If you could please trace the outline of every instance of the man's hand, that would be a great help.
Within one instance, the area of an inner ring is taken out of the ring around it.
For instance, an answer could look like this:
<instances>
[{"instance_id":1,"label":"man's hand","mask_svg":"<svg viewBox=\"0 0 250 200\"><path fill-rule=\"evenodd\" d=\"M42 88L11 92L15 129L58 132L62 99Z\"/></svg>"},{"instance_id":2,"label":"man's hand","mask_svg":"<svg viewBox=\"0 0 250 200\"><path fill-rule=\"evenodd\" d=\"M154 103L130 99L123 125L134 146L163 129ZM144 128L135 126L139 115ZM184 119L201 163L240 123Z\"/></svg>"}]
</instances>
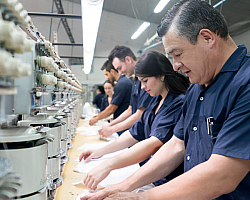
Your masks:
<instances>
[{"instance_id":1,"label":"man's hand","mask_svg":"<svg viewBox=\"0 0 250 200\"><path fill-rule=\"evenodd\" d=\"M107 125L104 126L103 125L101 130L99 130L99 135L101 135L105 137L107 137L111 136L114 132L113 133L113 128L111 126Z\"/></svg>"},{"instance_id":2,"label":"man's hand","mask_svg":"<svg viewBox=\"0 0 250 200\"><path fill-rule=\"evenodd\" d=\"M80 198L82 200L102 200L111 195L121 191L121 190L116 187L116 185L115 185L108 187L103 190L102 190L99 192L90 194Z\"/></svg>"},{"instance_id":3,"label":"man's hand","mask_svg":"<svg viewBox=\"0 0 250 200\"><path fill-rule=\"evenodd\" d=\"M89 121L89 125L91 125L91 126L98 122L98 117L96 116L94 117Z\"/></svg>"},{"instance_id":4,"label":"man's hand","mask_svg":"<svg viewBox=\"0 0 250 200\"><path fill-rule=\"evenodd\" d=\"M87 174L85 177L83 183L84 181L85 186L93 190L95 190L97 187L98 183L99 183L108 176L111 170L107 167L109 166L103 165L102 164L98 166L93 169L88 173Z\"/></svg>"},{"instance_id":5,"label":"man's hand","mask_svg":"<svg viewBox=\"0 0 250 200\"><path fill-rule=\"evenodd\" d=\"M103 154L97 150L87 150L89 151L85 151L82 153L81 154L79 157L79 161L81 161L84 157L85 162L89 162L91 159L95 158L99 158L103 156Z\"/></svg>"}]
</instances>

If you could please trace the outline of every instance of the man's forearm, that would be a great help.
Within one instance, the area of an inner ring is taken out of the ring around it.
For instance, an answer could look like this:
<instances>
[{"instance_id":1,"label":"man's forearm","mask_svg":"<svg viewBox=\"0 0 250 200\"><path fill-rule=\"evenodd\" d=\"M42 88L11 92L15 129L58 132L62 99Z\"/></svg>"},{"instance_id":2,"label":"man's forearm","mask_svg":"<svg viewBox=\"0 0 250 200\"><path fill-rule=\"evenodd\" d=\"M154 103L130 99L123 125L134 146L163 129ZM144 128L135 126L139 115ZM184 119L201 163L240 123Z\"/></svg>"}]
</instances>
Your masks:
<instances>
[{"instance_id":1,"label":"man's forearm","mask_svg":"<svg viewBox=\"0 0 250 200\"><path fill-rule=\"evenodd\" d=\"M132 115L132 108L130 105L129 108L122 113L119 117L114 120L108 125L113 126L114 126L114 125L119 123L123 121Z\"/></svg>"},{"instance_id":2,"label":"man's forearm","mask_svg":"<svg viewBox=\"0 0 250 200\"><path fill-rule=\"evenodd\" d=\"M96 116L98 120L100 120L108 117L115 112L116 108L115 110L112 105L109 105L107 108Z\"/></svg>"},{"instance_id":3,"label":"man's forearm","mask_svg":"<svg viewBox=\"0 0 250 200\"><path fill-rule=\"evenodd\" d=\"M138 109L136 113L135 113L129 117L124 119L125 120L121 122L116 124L117 125L112 126L112 128L113 132L117 132L131 128L140 118L142 114L145 109L146 108L141 108L139 109Z\"/></svg>"},{"instance_id":4,"label":"man's forearm","mask_svg":"<svg viewBox=\"0 0 250 200\"><path fill-rule=\"evenodd\" d=\"M185 199L189 200L201 200L199 199L209 200L213 199L225 194L232 192L242 180L246 175L249 171L250 160L237 159L214 154L210 158L209 160L205 162L198 165L187 172L181 175L169 182L165 184L147 191L148 199L161 200L166 200L170 199L179 200Z\"/></svg>"}]
</instances>

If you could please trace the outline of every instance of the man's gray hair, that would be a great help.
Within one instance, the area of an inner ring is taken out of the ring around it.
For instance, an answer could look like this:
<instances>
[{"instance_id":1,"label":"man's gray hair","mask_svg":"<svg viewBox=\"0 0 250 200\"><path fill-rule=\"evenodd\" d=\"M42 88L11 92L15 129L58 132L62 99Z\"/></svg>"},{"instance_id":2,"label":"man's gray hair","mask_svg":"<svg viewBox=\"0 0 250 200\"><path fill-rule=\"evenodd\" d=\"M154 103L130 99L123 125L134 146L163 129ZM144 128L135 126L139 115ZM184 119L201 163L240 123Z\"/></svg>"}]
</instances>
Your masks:
<instances>
[{"instance_id":1,"label":"man's gray hair","mask_svg":"<svg viewBox=\"0 0 250 200\"><path fill-rule=\"evenodd\" d=\"M169 30L172 25L177 31L177 35L182 38L186 39L192 44L196 44L199 33L201 29L208 29L219 36L225 40L227 40L229 35L228 34L228 28L225 20L223 16L215 9L210 5L204 1L198 0L182 0L177 3L170 9L162 20L160 24L157 29L157 32L160 37L164 36Z\"/></svg>"}]
</instances>

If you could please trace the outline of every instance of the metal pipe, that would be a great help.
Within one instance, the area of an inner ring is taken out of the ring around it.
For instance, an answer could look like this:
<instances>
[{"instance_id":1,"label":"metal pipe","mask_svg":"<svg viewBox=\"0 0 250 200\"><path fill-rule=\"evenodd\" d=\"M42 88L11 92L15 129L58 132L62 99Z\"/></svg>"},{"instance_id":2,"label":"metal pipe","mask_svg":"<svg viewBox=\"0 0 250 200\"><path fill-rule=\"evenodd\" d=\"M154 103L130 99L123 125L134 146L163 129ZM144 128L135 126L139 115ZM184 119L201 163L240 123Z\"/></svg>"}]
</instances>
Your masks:
<instances>
[{"instance_id":1,"label":"metal pipe","mask_svg":"<svg viewBox=\"0 0 250 200\"><path fill-rule=\"evenodd\" d=\"M60 56L60 58L72 58L79 59L83 59L83 57L79 57L69 56ZM94 58L108 59L108 57L102 56L94 56Z\"/></svg>"},{"instance_id":2,"label":"metal pipe","mask_svg":"<svg viewBox=\"0 0 250 200\"><path fill-rule=\"evenodd\" d=\"M70 58L79 59L83 59L83 57L79 57L71 56L60 56L60 58Z\"/></svg>"},{"instance_id":3,"label":"metal pipe","mask_svg":"<svg viewBox=\"0 0 250 200\"><path fill-rule=\"evenodd\" d=\"M31 16L47 17L56 18L63 18L78 19L82 19L82 16L81 15L67 14L59 14L47 13L33 12L29 12L28 15Z\"/></svg>"},{"instance_id":4,"label":"metal pipe","mask_svg":"<svg viewBox=\"0 0 250 200\"><path fill-rule=\"evenodd\" d=\"M52 43L52 45L65 46L83 46L83 44L79 44L78 42L78 44L74 43Z\"/></svg>"},{"instance_id":5,"label":"metal pipe","mask_svg":"<svg viewBox=\"0 0 250 200\"><path fill-rule=\"evenodd\" d=\"M162 41L160 41L158 42L153 44L145 48L140 52L143 53L149 49L154 47L162 43Z\"/></svg>"}]
</instances>

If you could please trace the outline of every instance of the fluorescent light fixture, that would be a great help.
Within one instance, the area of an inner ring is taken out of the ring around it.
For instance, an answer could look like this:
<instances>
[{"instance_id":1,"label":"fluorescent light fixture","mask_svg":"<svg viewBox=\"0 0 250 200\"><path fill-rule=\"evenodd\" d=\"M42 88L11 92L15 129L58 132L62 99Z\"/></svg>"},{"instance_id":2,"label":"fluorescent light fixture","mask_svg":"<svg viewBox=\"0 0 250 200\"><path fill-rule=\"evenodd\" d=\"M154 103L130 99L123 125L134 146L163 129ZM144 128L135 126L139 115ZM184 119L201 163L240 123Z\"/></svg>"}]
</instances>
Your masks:
<instances>
[{"instance_id":1,"label":"fluorescent light fixture","mask_svg":"<svg viewBox=\"0 0 250 200\"><path fill-rule=\"evenodd\" d=\"M157 5L154 10L154 13L160 13L169 2L171 0L161 0Z\"/></svg>"},{"instance_id":2,"label":"fluorescent light fixture","mask_svg":"<svg viewBox=\"0 0 250 200\"><path fill-rule=\"evenodd\" d=\"M135 39L139 37L137 36L141 36L139 35L151 24L148 22L144 22L137 30L131 37L131 39Z\"/></svg>"},{"instance_id":3,"label":"fluorescent light fixture","mask_svg":"<svg viewBox=\"0 0 250 200\"><path fill-rule=\"evenodd\" d=\"M94 53L96 41L102 10L104 0L81 0L82 15L82 19L83 39L83 47L84 67L83 69L86 75L90 73L93 60Z\"/></svg>"},{"instance_id":4,"label":"fluorescent light fixture","mask_svg":"<svg viewBox=\"0 0 250 200\"><path fill-rule=\"evenodd\" d=\"M84 65L83 70L85 74L89 74L91 72L91 68L94 54L94 51L89 52L85 51L84 54ZM85 58L86 56L87 60L85 60Z\"/></svg>"},{"instance_id":5,"label":"fluorescent light fixture","mask_svg":"<svg viewBox=\"0 0 250 200\"><path fill-rule=\"evenodd\" d=\"M227 0L222 0L220 1L216 4L213 6L215 8L219 6L221 4Z\"/></svg>"}]
</instances>

